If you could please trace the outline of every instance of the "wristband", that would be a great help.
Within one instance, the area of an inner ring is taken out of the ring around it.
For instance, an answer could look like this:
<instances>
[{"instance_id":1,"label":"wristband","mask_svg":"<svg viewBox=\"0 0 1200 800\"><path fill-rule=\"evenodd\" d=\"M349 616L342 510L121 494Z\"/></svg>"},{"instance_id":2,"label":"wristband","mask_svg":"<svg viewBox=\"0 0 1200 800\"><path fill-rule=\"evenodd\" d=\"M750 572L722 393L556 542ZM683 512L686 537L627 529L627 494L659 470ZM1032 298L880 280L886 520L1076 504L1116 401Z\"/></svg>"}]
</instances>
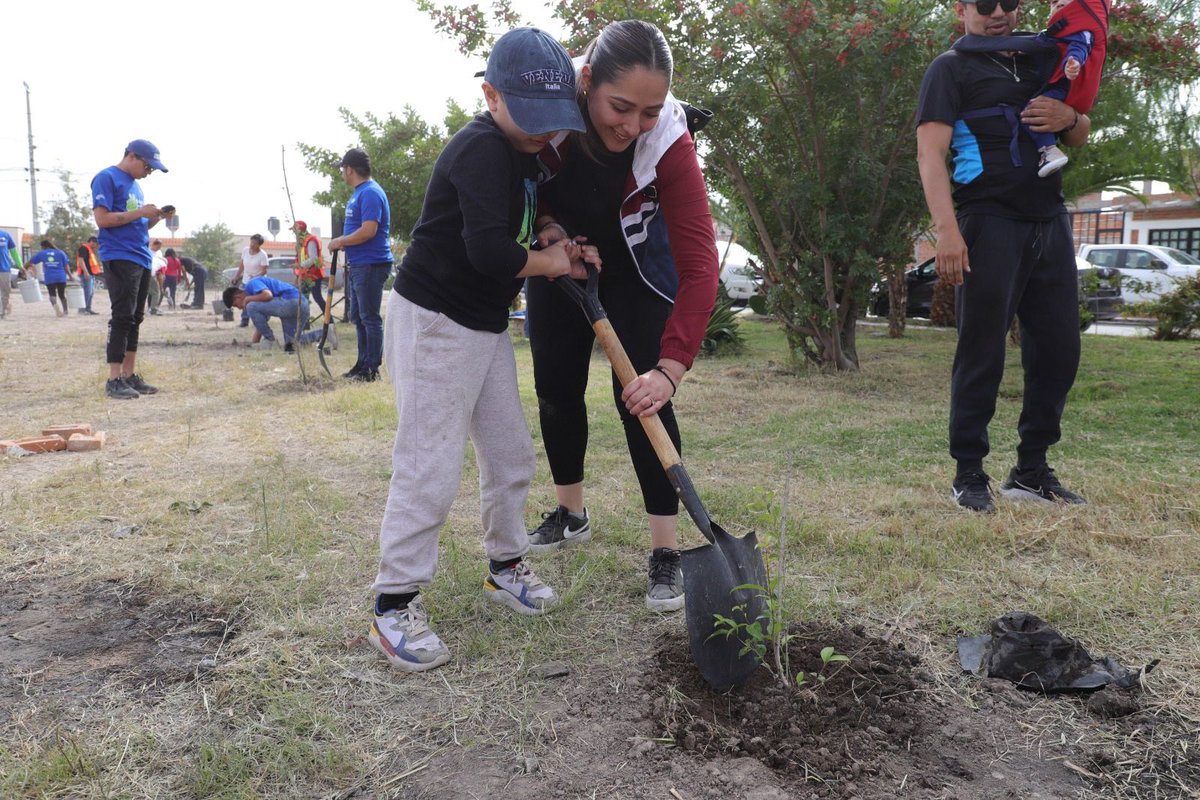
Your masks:
<instances>
[{"instance_id":1,"label":"wristband","mask_svg":"<svg viewBox=\"0 0 1200 800\"><path fill-rule=\"evenodd\" d=\"M1079 112L1075 109L1074 114L1075 114L1074 119L1071 125L1059 131L1059 135L1069 132L1074 129L1080 120L1080 116Z\"/></svg>"},{"instance_id":2,"label":"wristband","mask_svg":"<svg viewBox=\"0 0 1200 800\"><path fill-rule=\"evenodd\" d=\"M673 390L672 393L672 398L677 391L677 385L662 365L654 365L651 369L659 372L666 378L671 385Z\"/></svg>"}]
</instances>

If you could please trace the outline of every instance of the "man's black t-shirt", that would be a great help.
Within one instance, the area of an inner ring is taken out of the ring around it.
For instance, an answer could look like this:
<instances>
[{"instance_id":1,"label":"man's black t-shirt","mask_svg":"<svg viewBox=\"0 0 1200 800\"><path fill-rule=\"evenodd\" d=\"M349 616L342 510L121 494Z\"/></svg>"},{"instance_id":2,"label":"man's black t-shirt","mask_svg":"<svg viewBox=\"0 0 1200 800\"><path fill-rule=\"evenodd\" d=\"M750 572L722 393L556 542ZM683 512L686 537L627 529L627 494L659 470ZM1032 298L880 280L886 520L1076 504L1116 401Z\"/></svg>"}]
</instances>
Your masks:
<instances>
[{"instance_id":1,"label":"man's black t-shirt","mask_svg":"<svg viewBox=\"0 0 1200 800\"><path fill-rule=\"evenodd\" d=\"M536 209L536 157L517 152L489 114L484 111L454 135L438 157L424 199L422 210L397 275L393 289L411 302L444 315L466 328L500 333L507 330L509 306L523 283L516 276L527 264L531 229Z\"/></svg>"},{"instance_id":2,"label":"man's black t-shirt","mask_svg":"<svg viewBox=\"0 0 1200 800\"><path fill-rule=\"evenodd\" d=\"M953 126L951 176L957 213L986 213L1013 219L1047 220L1065 212L1059 174L1038 178L1038 149L1028 134L1018 128L1017 138L1021 167L1013 166L1011 152L1014 130L1011 118L1001 115L963 119L964 113L1006 105L1019 123L1019 114L1048 78L1049 59L1030 54L968 53L951 50L934 59L924 76L918 101L918 123L940 122Z\"/></svg>"}]
</instances>

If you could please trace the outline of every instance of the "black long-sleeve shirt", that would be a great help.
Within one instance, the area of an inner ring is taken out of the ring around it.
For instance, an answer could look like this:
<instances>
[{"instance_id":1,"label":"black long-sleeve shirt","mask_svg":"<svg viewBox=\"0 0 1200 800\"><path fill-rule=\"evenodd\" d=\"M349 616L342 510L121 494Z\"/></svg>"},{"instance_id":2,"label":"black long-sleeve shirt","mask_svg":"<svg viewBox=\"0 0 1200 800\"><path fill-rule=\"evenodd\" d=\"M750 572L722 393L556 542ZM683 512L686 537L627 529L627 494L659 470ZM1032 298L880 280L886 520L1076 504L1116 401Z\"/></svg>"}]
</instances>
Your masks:
<instances>
[{"instance_id":1,"label":"black long-sleeve shirt","mask_svg":"<svg viewBox=\"0 0 1200 800\"><path fill-rule=\"evenodd\" d=\"M536 206L536 164L534 156L518 153L488 113L484 111L453 136L437 159L424 199L423 207L393 288L412 303L443 314L464 327L500 333L507 329L509 307L523 281L515 276L525 267Z\"/></svg>"}]
</instances>

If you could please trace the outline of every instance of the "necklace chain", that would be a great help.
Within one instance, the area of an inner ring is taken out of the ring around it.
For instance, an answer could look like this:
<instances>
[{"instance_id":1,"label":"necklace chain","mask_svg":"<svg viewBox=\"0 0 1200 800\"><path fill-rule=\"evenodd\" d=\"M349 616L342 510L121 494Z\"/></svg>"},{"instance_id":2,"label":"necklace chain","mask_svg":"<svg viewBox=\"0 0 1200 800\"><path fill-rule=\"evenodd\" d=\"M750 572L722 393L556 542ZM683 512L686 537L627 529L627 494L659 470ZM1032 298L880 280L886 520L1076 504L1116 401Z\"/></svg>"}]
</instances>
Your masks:
<instances>
[{"instance_id":1,"label":"necklace chain","mask_svg":"<svg viewBox=\"0 0 1200 800\"><path fill-rule=\"evenodd\" d=\"M1014 81L1019 83L1021 79L1018 74L1016 59L1015 54L1011 55L1012 61L1012 67L1010 68L1001 61L988 53L988 58L1001 67L1007 73L1011 74Z\"/></svg>"}]
</instances>

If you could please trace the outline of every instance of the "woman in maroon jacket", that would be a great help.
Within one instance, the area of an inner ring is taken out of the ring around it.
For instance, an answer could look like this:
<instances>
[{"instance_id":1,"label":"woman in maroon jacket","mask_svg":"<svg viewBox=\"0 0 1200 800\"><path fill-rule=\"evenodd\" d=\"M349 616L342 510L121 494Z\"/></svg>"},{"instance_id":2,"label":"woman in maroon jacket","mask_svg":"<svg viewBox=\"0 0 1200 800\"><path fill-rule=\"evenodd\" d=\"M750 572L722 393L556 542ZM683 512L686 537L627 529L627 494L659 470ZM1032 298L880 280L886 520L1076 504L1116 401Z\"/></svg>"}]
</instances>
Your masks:
<instances>
[{"instance_id":1,"label":"woman in maroon jacket","mask_svg":"<svg viewBox=\"0 0 1200 800\"><path fill-rule=\"evenodd\" d=\"M716 296L718 263L707 192L682 104L669 94L673 61L662 32L647 22L628 20L609 24L583 54L577 82L587 133L561 134L539 154L545 180L539 189L539 241L546 243L565 236L581 236L597 247L604 264L599 286L601 303L640 377L623 389L614 373L613 390L648 517L652 548L646 606L654 610L677 610L685 604L677 541L678 499L637 417L658 413L677 449L681 441L671 402L700 348ZM594 332L573 301L546 279L530 279L527 287L529 328L542 435L555 484L558 505L531 534L531 550L546 551L588 540L592 533L583 498L584 462L588 437L585 395Z\"/></svg>"}]
</instances>

